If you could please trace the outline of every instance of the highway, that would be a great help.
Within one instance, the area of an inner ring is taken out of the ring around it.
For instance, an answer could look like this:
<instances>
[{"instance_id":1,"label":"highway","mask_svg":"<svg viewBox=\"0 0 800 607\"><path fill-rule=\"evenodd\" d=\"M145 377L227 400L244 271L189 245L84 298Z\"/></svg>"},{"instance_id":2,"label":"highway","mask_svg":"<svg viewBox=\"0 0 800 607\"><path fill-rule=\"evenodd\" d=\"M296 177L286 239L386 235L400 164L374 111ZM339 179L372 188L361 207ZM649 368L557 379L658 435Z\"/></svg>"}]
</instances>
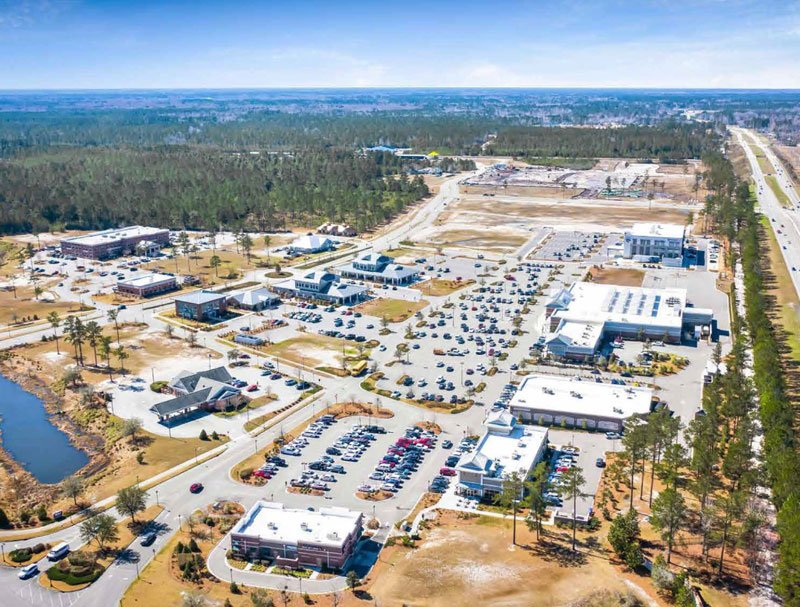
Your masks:
<instances>
[{"instance_id":1,"label":"highway","mask_svg":"<svg viewBox=\"0 0 800 607\"><path fill-rule=\"evenodd\" d=\"M745 152L751 168L760 209L770 222L780 245L782 254L796 291L800 298L800 218L798 208L800 199L784 167L769 147L761 143L759 139L752 135L746 129L732 129ZM794 204L792 210L783 206L768 184L756 158L748 143L752 143L764 151L767 157L776 169L776 177L781 188Z\"/></svg>"}]
</instances>

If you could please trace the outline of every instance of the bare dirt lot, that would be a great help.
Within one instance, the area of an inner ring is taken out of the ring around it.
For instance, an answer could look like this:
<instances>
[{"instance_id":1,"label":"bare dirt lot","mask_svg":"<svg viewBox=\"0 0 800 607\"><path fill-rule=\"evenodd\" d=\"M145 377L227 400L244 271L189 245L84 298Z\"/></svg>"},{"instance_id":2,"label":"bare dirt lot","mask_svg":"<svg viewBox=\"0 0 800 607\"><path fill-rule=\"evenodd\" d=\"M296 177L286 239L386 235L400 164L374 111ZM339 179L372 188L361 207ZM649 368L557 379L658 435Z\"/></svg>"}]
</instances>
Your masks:
<instances>
[{"instance_id":1,"label":"bare dirt lot","mask_svg":"<svg viewBox=\"0 0 800 607\"><path fill-rule=\"evenodd\" d=\"M590 269L589 276L590 281L600 284L611 284L625 286L641 286L646 272L641 270L628 268L596 267Z\"/></svg>"},{"instance_id":2,"label":"bare dirt lot","mask_svg":"<svg viewBox=\"0 0 800 607\"><path fill-rule=\"evenodd\" d=\"M686 223L689 212L681 209L654 205L651 209L642 204L574 200L559 202L532 199L522 200L510 200L499 198L465 197L454 204L451 210L462 223L470 222L479 225L499 225L508 221L509 217L517 218L531 225L561 225L600 226L615 231L627 227L636 222Z\"/></svg>"},{"instance_id":3,"label":"bare dirt lot","mask_svg":"<svg viewBox=\"0 0 800 607\"><path fill-rule=\"evenodd\" d=\"M511 522L489 517L464 518L446 511L424 534L424 539L414 549L400 549L387 555L390 567L380 562L370 593L379 604L441 606L481 604L490 605L564 605L600 589L624 592L633 591L646 603L657 605L662 603L652 591L643 587L647 580L631 574L632 582L599 551L572 553L555 536L566 532L552 531L546 549L537 543L535 537L520 523L517 528L518 547L510 548Z\"/></svg>"}]
</instances>

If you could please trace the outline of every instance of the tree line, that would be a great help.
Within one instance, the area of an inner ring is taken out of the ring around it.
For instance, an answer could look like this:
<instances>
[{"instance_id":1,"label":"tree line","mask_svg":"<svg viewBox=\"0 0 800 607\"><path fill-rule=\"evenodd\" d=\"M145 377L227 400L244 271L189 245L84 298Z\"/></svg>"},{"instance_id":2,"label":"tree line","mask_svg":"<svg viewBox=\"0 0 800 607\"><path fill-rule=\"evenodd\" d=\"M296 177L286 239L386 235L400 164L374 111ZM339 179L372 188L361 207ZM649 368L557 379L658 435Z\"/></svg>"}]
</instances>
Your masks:
<instances>
[{"instance_id":1,"label":"tree line","mask_svg":"<svg viewBox=\"0 0 800 607\"><path fill-rule=\"evenodd\" d=\"M787 387L780 345L770 318L770 303L764 280L764 257L760 240L760 222L755 210L755 200L747 183L737 181L731 165L722 154L712 153L703 158L714 193L707 203L706 211L719 230L739 246L739 253L744 275L746 319L735 319L734 328L745 328L752 349L754 373L751 390L757 398L763 442L764 472L772 494L772 500L778 510L779 559L775 568L774 588L788 607L800 607L800 487L796 481L800 476L800 466L795 407Z\"/></svg>"},{"instance_id":2,"label":"tree line","mask_svg":"<svg viewBox=\"0 0 800 607\"><path fill-rule=\"evenodd\" d=\"M410 177L405 173L403 161L392 154L356 154L348 150L321 147L299 153L262 154L258 155L230 153L220 149L188 146L162 146L153 148L81 148L58 151L36 162L22 159L0 162L0 233L15 233L65 228L78 229L103 229L128 223L163 226L178 229L253 229L267 231L326 220L351 223L359 231L377 226L429 192L421 176Z\"/></svg>"},{"instance_id":3,"label":"tree line","mask_svg":"<svg viewBox=\"0 0 800 607\"><path fill-rule=\"evenodd\" d=\"M580 159L606 157L657 159L661 161L681 161L687 158L698 158L719 143L719 137L705 125L693 124L666 123L658 126L639 126L631 125L618 128L586 128L572 127L554 128L530 126L514 126L499 130L495 139L485 150L487 154L512 156Z\"/></svg>"}]
</instances>

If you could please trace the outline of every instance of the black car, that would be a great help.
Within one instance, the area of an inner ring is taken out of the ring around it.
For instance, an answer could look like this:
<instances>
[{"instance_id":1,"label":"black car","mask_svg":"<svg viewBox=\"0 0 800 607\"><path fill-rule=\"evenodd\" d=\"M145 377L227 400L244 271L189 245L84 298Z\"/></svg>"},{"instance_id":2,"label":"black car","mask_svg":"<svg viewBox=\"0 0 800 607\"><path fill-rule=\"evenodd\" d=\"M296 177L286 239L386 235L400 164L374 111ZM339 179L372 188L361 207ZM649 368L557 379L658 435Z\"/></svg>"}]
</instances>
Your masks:
<instances>
[{"instance_id":1,"label":"black car","mask_svg":"<svg viewBox=\"0 0 800 607\"><path fill-rule=\"evenodd\" d=\"M142 536L140 543L141 546L148 546L152 545L155 541L157 537L156 531L150 531Z\"/></svg>"},{"instance_id":2,"label":"black car","mask_svg":"<svg viewBox=\"0 0 800 607\"><path fill-rule=\"evenodd\" d=\"M341 451L337 448L333 447L328 447L326 450L326 454L331 455L341 455Z\"/></svg>"}]
</instances>

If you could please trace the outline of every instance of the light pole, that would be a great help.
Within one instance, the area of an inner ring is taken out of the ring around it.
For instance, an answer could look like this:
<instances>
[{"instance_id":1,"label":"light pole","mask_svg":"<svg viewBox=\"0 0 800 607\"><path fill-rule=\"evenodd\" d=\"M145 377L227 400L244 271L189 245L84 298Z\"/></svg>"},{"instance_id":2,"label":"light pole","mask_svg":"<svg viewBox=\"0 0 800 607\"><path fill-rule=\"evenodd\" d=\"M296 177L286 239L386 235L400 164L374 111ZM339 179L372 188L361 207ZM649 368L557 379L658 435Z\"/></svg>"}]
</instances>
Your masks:
<instances>
[{"instance_id":1,"label":"light pole","mask_svg":"<svg viewBox=\"0 0 800 607\"><path fill-rule=\"evenodd\" d=\"M198 462L198 457L197 451L198 453L198 447L194 447L195 457L195 464L199 463Z\"/></svg>"},{"instance_id":2,"label":"light pole","mask_svg":"<svg viewBox=\"0 0 800 607\"><path fill-rule=\"evenodd\" d=\"M160 506L159 499L159 493L157 489L155 491L157 506Z\"/></svg>"}]
</instances>

